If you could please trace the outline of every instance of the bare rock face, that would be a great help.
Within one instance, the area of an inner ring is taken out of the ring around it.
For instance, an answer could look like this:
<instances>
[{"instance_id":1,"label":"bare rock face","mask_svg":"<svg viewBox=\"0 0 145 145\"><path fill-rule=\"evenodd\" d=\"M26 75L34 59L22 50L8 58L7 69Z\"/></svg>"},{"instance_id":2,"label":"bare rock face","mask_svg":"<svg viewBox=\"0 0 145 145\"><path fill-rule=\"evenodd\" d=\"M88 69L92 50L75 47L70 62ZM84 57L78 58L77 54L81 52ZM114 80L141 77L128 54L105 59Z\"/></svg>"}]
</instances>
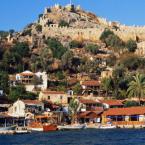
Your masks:
<instances>
[{"instance_id":1,"label":"bare rock face","mask_svg":"<svg viewBox=\"0 0 145 145\"><path fill-rule=\"evenodd\" d=\"M26 26L23 31L16 34L8 38L8 41L11 43L15 41L25 42L29 43L32 49L40 49L44 47L45 47L45 40L49 37L54 37L58 39L65 45L67 45L67 42L73 40L97 42L99 41L101 35L105 28L109 28L124 41L131 39L135 41L137 37L141 42L145 40L145 26L142 27L130 26L121 25L120 23L116 22L110 22L108 21L104 18L99 17L92 13L82 10L80 6L68 5L63 7L58 4L54 6L49 8L45 8L44 13L39 15L39 17L37 21Z\"/></svg>"}]
</instances>

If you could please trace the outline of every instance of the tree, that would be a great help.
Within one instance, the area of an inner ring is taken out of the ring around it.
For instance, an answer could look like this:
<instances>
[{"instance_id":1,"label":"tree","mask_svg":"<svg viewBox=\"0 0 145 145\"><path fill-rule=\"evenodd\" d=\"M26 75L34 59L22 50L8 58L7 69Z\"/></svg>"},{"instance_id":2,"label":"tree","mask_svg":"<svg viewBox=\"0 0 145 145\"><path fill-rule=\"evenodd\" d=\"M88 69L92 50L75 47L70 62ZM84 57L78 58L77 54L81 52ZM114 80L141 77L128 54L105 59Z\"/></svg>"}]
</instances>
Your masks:
<instances>
[{"instance_id":1,"label":"tree","mask_svg":"<svg viewBox=\"0 0 145 145\"><path fill-rule=\"evenodd\" d=\"M140 104L138 102L134 101L126 101L124 105L124 107L128 107L139 106Z\"/></svg>"},{"instance_id":2,"label":"tree","mask_svg":"<svg viewBox=\"0 0 145 145\"><path fill-rule=\"evenodd\" d=\"M107 58L106 62L107 60L107 65L111 66L111 67L115 65L117 60L117 59L115 55L112 55L108 58Z\"/></svg>"},{"instance_id":3,"label":"tree","mask_svg":"<svg viewBox=\"0 0 145 145\"><path fill-rule=\"evenodd\" d=\"M114 48L115 49L119 50L120 52L120 49L124 48L124 43L117 35L113 34L114 35L109 35L107 39L106 37L105 44L106 42L107 46L110 46Z\"/></svg>"},{"instance_id":4,"label":"tree","mask_svg":"<svg viewBox=\"0 0 145 145\"><path fill-rule=\"evenodd\" d=\"M57 79L60 80L66 79L65 78L65 77L62 71L57 71L56 74Z\"/></svg>"},{"instance_id":5,"label":"tree","mask_svg":"<svg viewBox=\"0 0 145 145\"><path fill-rule=\"evenodd\" d=\"M80 83L77 83L73 88L74 94L77 95L81 92L82 86L81 87Z\"/></svg>"},{"instance_id":6,"label":"tree","mask_svg":"<svg viewBox=\"0 0 145 145\"><path fill-rule=\"evenodd\" d=\"M106 41L106 37L107 39L110 35L114 35L114 34L111 30L106 28L103 32L100 37L100 40L105 43Z\"/></svg>"},{"instance_id":7,"label":"tree","mask_svg":"<svg viewBox=\"0 0 145 145\"><path fill-rule=\"evenodd\" d=\"M15 86L11 87L10 92L8 96L8 97L11 101L15 101L19 99L36 99L37 95L33 93L29 92L28 93L23 85L19 85L17 86L13 87Z\"/></svg>"},{"instance_id":8,"label":"tree","mask_svg":"<svg viewBox=\"0 0 145 145\"><path fill-rule=\"evenodd\" d=\"M45 43L47 44L48 48L50 48L52 52L54 58L61 59L61 58L67 50L67 48L66 48L62 45L60 41L59 41L55 38L48 38Z\"/></svg>"},{"instance_id":9,"label":"tree","mask_svg":"<svg viewBox=\"0 0 145 145\"><path fill-rule=\"evenodd\" d=\"M13 101L15 101L19 99L22 99L22 94L23 96L26 92L25 88L23 87L25 86L20 85L19 86L13 87L11 87L10 92L8 96L9 99Z\"/></svg>"},{"instance_id":10,"label":"tree","mask_svg":"<svg viewBox=\"0 0 145 145\"><path fill-rule=\"evenodd\" d=\"M62 19L59 23L59 27L69 27L69 23L63 20Z\"/></svg>"},{"instance_id":11,"label":"tree","mask_svg":"<svg viewBox=\"0 0 145 145\"><path fill-rule=\"evenodd\" d=\"M71 122L72 124L75 123L77 116L78 111L81 109L81 105L77 99L76 98L72 98L72 99L69 104L68 111L69 115L71 119Z\"/></svg>"},{"instance_id":12,"label":"tree","mask_svg":"<svg viewBox=\"0 0 145 145\"><path fill-rule=\"evenodd\" d=\"M72 63L73 53L70 51L68 51L62 56L61 60L63 68L66 69L70 67L71 67Z\"/></svg>"},{"instance_id":13,"label":"tree","mask_svg":"<svg viewBox=\"0 0 145 145\"><path fill-rule=\"evenodd\" d=\"M17 42L11 49L13 53L16 53L22 57L27 57L29 53L29 45L27 43L23 42Z\"/></svg>"},{"instance_id":14,"label":"tree","mask_svg":"<svg viewBox=\"0 0 145 145\"><path fill-rule=\"evenodd\" d=\"M100 38L100 40L106 44L106 45L114 48L115 50L121 52L119 51L123 51L121 50L125 47L125 43L116 35L110 30L109 29L105 29L101 35Z\"/></svg>"},{"instance_id":15,"label":"tree","mask_svg":"<svg viewBox=\"0 0 145 145\"><path fill-rule=\"evenodd\" d=\"M106 94L105 96L108 97L108 94L111 89L112 91L113 86L113 82L111 78L103 78L101 82L102 89L105 90Z\"/></svg>"},{"instance_id":16,"label":"tree","mask_svg":"<svg viewBox=\"0 0 145 145\"><path fill-rule=\"evenodd\" d=\"M36 24L36 31L38 32L42 32L42 25L38 24L37 26Z\"/></svg>"},{"instance_id":17,"label":"tree","mask_svg":"<svg viewBox=\"0 0 145 145\"><path fill-rule=\"evenodd\" d=\"M144 62L143 62L141 58L135 55L125 55L127 56L123 56L120 61L120 65L121 64L125 65L123 66L129 69L128 70L132 71L133 70L137 70L139 68L144 68L140 66L142 66L143 65L144 67Z\"/></svg>"},{"instance_id":18,"label":"tree","mask_svg":"<svg viewBox=\"0 0 145 145\"><path fill-rule=\"evenodd\" d=\"M9 77L7 72L0 72L0 90L4 90L2 91L7 94L9 91Z\"/></svg>"},{"instance_id":19,"label":"tree","mask_svg":"<svg viewBox=\"0 0 145 145\"><path fill-rule=\"evenodd\" d=\"M137 48L137 44L136 41L132 40L128 40L126 44L126 46L129 52L135 52Z\"/></svg>"},{"instance_id":20,"label":"tree","mask_svg":"<svg viewBox=\"0 0 145 145\"><path fill-rule=\"evenodd\" d=\"M82 42L81 42L74 40L70 42L69 45L71 49L78 48L82 48L83 46Z\"/></svg>"},{"instance_id":21,"label":"tree","mask_svg":"<svg viewBox=\"0 0 145 145\"><path fill-rule=\"evenodd\" d=\"M50 64L51 64L53 60L52 59L52 51L47 47L48 48L43 48L45 49L41 50L40 55L40 59L41 65L43 69L43 70L47 71L48 70L48 66L50 66Z\"/></svg>"},{"instance_id":22,"label":"tree","mask_svg":"<svg viewBox=\"0 0 145 145\"><path fill-rule=\"evenodd\" d=\"M117 66L113 72L113 82L114 86L113 91L114 97L117 98L119 94L119 86L122 79L123 81L123 79L125 75L125 70L123 66L118 66L118 68Z\"/></svg>"},{"instance_id":23,"label":"tree","mask_svg":"<svg viewBox=\"0 0 145 145\"><path fill-rule=\"evenodd\" d=\"M141 74L137 73L136 76L133 76L133 80L129 83L129 87L127 91L128 92L128 96L131 97L138 97L139 101L139 105L140 103L141 97L142 99L145 95L145 76Z\"/></svg>"},{"instance_id":24,"label":"tree","mask_svg":"<svg viewBox=\"0 0 145 145\"><path fill-rule=\"evenodd\" d=\"M98 52L100 47L98 45L92 44L88 44L85 48L86 51L92 54L96 55Z\"/></svg>"}]
</instances>

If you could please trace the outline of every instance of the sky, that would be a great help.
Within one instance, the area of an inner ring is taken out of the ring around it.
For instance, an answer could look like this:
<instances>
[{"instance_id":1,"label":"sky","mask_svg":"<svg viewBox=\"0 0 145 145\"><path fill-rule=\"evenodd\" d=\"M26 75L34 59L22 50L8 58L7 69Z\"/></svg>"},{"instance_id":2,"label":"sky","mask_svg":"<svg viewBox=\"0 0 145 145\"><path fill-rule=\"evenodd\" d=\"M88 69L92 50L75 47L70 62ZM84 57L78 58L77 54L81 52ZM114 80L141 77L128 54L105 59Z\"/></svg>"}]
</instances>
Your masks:
<instances>
[{"instance_id":1,"label":"sky","mask_svg":"<svg viewBox=\"0 0 145 145\"><path fill-rule=\"evenodd\" d=\"M100 16L112 21L118 21L123 24L130 25L145 25L145 0L72 0L72 2L76 5L81 5L82 8L86 10L94 13L98 16ZM60 3L58 4L64 5L68 4L70 0L0 0L0 30L6 30L15 29L16 31L20 31L28 24L37 20L39 14L43 13L45 7L53 6L56 3Z\"/></svg>"}]
</instances>

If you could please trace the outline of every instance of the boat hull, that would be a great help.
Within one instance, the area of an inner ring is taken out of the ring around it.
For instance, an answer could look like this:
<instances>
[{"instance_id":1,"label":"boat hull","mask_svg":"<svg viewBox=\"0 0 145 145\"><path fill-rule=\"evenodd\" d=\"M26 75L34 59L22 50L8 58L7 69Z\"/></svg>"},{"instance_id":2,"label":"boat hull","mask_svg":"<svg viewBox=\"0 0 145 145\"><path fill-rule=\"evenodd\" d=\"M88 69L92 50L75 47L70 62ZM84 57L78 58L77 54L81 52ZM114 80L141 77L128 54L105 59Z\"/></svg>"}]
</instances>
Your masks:
<instances>
[{"instance_id":1,"label":"boat hull","mask_svg":"<svg viewBox=\"0 0 145 145\"><path fill-rule=\"evenodd\" d=\"M75 126L71 125L67 125L65 126L58 126L58 129L61 130L76 130L85 129L86 127L86 125L79 125Z\"/></svg>"},{"instance_id":2,"label":"boat hull","mask_svg":"<svg viewBox=\"0 0 145 145\"><path fill-rule=\"evenodd\" d=\"M57 125L53 124L47 124L49 125L46 124L44 125L43 126L43 131L45 132L54 131L58 130Z\"/></svg>"},{"instance_id":3,"label":"boat hull","mask_svg":"<svg viewBox=\"0 0 145 145\"><path fill-rule=\"evenodd\" d=\"M8 131L15 130L17 126L15 124L14 126L2 127L0 127L0 131Z\"/></svg>"},{"instance_id":4,"label":"boat hull","mask_svg":"<svg viewBox=\"0 0 145 145\"><path fill-rule=\"evenodd\" d=\"M115 126L101 126L98 128L103 129L115 129L117 127Z\"/></svg>"},{"instance_id":5,"label":"boat hull","mask_svg":"<svg viewBox=\"0 0 145 145\"><path fill-rule=\"evenodd\" d=\"M34 131L43 132L43 128L30 128L31 131Z\"/></svg>"}]
</instances>

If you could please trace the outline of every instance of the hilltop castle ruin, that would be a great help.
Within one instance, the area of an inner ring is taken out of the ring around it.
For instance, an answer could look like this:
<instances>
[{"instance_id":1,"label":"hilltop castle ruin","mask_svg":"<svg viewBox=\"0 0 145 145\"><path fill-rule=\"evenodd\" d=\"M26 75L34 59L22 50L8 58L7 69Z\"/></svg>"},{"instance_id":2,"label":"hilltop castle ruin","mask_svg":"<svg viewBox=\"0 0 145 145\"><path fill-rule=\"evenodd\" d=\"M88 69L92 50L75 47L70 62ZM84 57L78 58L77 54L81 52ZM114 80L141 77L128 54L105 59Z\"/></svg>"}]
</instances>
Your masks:
<instances>
[{"instance_id":1,"label":"hilltop castle ruin","mask_svg":"<svg viewBox=\"0 0 145 145\"><path fill-rule=\"evenodd\" d=\"M69 4L63 7L61 5L57 4L52 7L45 8L44 12L40 17L39 15L39 20L35 23L42 26L42 30L41 35L37 33L34 26L32 27L32 31L33 35L31 36L26 36L26 39L31 43L33 40L32 36L36 35L42 37L42 35L46 37L44 38L51 37L61 37L69 38L73 40L84 40L99 41L99 39L101 35L105 28L109 28L110 29L124 41L126 41L130 39L139 41L138 42L139 51L138 53L145 55L145 26L141 27L137 26L130 26L122 25L118 22L110 22L103 18L95 16L95 15L89 12L82 10L80 6L75 6L71 4ZM62 20L66 21L69 25L69 27L60 27L58 23ZM11 41L10 37L8 41Z\"/></svg>"}]
</instances>

